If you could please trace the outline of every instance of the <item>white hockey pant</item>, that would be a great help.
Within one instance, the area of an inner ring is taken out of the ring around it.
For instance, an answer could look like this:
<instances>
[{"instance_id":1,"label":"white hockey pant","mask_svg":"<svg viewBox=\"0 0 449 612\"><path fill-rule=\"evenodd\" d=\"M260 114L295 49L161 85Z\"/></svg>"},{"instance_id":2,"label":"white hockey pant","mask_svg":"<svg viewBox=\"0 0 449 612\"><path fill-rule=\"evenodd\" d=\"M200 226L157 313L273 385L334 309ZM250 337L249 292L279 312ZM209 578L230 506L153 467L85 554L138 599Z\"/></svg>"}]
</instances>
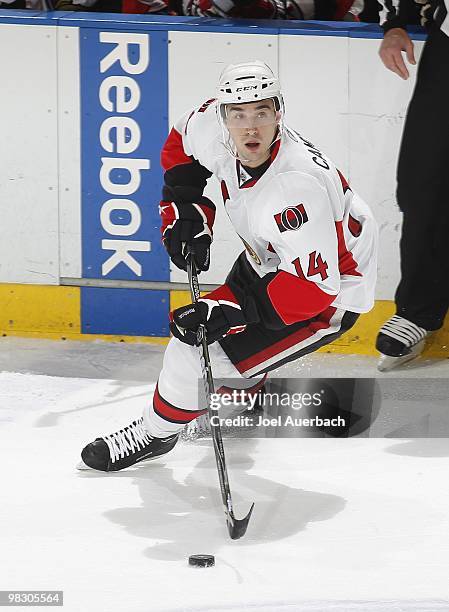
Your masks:
<instances>
[{"instance_id":1,"label":"white hockey pant","mask_svg":"<svg viewBox=\"0 0 449 612\"><path fill-rule=\"evenodd\" d=\"M164 355L163 366L154 395L153 400L145 409L143 415L145 424L151 436L158 437L165 437L178 432L184 428L185 424L202 414L207 408L198 348L183 343L175 338L171 338ZM209 351L214 379L223 379L232 381L232 388L256 392L263 384L265 376L249 379L242 376L229 359L217 341L209 346Z\"/></svg>"}]
</instances>

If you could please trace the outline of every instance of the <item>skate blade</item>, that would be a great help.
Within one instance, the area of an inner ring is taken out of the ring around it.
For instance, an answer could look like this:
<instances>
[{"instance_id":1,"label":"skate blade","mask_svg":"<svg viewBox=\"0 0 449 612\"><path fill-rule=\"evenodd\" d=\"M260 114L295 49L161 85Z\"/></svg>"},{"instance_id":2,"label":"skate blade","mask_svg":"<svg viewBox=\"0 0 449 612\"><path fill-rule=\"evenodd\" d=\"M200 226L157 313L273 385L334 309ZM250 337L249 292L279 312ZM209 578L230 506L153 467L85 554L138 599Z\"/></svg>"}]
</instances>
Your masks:
<instances>
[{"instance_id":1,"label":"skate blade","mask_svg":"<svg viewBox=\"0 0 449 612\"><path fill-rule=\"evenodd\" d=\"M99 470L92 468L86 464L82 460L76 465L76 469L82 471L91 471L104 474L114 473L114 470L107 471ZM121 470L118 470L115 472L128 470L135 467L140 465L144 465L148 462L150 462L160 458L160 456L156 456L154 457L149 457L137 462L136 463Z\"/></svg>"},{"instance_id":2,"label":"skate blade","mask_svg":"<svg viewBox=\"0 0 449 612\"><path fill-rule=\"evenodd\" d=\"M377 367L378 371L382 372L386 372L390 371L415 359L420 355L423 350L425 345L424 338L414 347L409 354L399 357L394 357L386 355L382 355L379 360Z\"/></svg>"}]
</instances>

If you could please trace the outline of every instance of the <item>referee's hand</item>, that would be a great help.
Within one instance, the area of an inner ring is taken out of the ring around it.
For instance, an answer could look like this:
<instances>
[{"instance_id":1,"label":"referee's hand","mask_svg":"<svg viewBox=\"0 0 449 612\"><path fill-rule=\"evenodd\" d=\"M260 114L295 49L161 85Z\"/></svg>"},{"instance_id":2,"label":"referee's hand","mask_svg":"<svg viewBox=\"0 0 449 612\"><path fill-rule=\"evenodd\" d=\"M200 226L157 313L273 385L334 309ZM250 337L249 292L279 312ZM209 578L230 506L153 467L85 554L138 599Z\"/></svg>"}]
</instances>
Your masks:
<instances>
[{"instance_id":1,"label":"referee's hand","mask_svg":"<svg viewBox=\"0 0 449 612\"><path fill-rule=\"evenodd\" d=\"M409 78L409 73L403 58L402 52L406 53L407 59L410 64L415 65L416 61L414 55L414 45L407 32L401 28L391 28L385 35L379 50L379 54L384 65L389 69L405 80Z\"/></svg>"}]
</instances>

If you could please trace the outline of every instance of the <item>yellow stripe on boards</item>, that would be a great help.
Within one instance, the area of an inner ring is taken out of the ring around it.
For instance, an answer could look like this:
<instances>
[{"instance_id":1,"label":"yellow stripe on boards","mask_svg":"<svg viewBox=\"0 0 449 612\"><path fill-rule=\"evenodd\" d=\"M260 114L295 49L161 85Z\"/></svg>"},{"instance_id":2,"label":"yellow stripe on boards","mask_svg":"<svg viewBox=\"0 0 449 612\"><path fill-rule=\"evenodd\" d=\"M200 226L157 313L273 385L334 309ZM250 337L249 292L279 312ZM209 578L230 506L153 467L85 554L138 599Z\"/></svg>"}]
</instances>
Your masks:
<instances>
[{"instance_id":1,"label":"yellow stripe on boards","mask_svg":"<svg viewBox=\"0 0 449 612\"><path fill-rule=\"evenodd\" d=\"M80 287L4 284L0 284L0 335L52 339L61 339L85 341L102 340L112 342L143 343L167 345L168 337L127 336L123 335L81 334L80 309ZM356 354L376 356L375 342L378 331L384 322L395 313L394 303L387 301L377 301L371 312L360 316L354 327L338 340L321 348L319 352L342 354ZM443 328L433 335L427 345L423 356L434 358L449 358L449 315ZM172 290L170 294L170 310L190 303L190 292Z\"/></svg>"},{"instance_id":2,"label":"yellow stripe on boards","mask_svg":"<svg viewBox=\"0 0 449 612\"><path fill-rule=\"evenodd\" d=\"M80 333L80 289L76 287L48 286L42 285L1 284L0 289L0 330L2 334L13 335L19 335L31 333L42 334L53 334Z\"/></svg>"}]
</instances>

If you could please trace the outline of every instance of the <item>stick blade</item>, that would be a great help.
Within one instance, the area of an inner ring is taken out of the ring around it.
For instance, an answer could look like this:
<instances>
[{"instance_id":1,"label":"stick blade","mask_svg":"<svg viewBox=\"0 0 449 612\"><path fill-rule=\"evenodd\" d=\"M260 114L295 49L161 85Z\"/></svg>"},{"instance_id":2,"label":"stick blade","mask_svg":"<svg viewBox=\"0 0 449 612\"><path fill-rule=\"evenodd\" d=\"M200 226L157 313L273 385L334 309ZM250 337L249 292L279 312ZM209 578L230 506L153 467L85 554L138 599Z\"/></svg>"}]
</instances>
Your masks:
<instances>
[{"instance_id":1,"label":"stick blade","mask_svg":"<svg viewBox=\"0 0 449 612\"><path fill-rule=\"evenodd\" d=\"M234 540L239 539L245 535L250 518L254 507L254 503L253 503L247 515L242 519L236 519L232 514L228 519L228 529L230 537Z\"/></svg>"}]
</instances>

